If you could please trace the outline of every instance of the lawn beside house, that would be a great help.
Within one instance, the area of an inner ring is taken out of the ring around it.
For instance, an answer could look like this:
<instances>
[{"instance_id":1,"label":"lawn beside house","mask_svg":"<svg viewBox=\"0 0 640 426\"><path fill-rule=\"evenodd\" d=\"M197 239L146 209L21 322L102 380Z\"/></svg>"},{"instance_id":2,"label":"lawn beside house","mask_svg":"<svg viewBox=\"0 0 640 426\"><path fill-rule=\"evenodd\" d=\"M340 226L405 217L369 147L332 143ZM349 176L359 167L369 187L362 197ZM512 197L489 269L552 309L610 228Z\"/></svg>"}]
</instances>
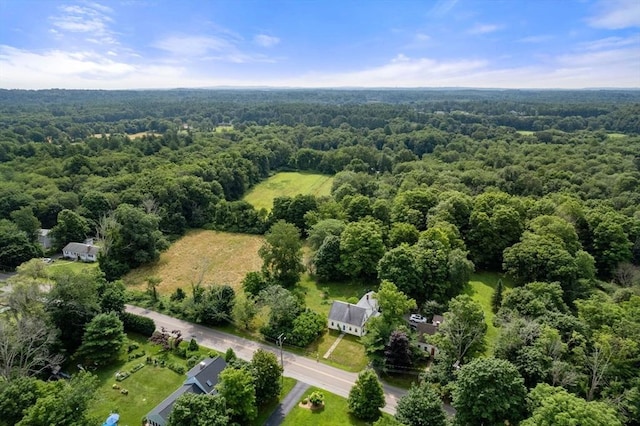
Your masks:
<instances>
[{"instance_id":1,"label":"lawn beside house","mask_svg":"<svg viewBox=\"0 0 640 426\"><path fill-rule=\"evenodd\" d=\"M96 394L96 399L91 403L90 415L95 416L102 421L112 412L116 412L120 414L119 426L140 426L142 418L159 403L181 386L186 378L186 374L179 374L166 367L155 366L151 364L146 364L146 357L150 356L159 359L164 359L166 363L177 363L182 365L188 370L186 360L171 353L161 352L161 348L157 345L149 343L146 337L132 333L128 333L128 341L117 362L93 372L99 378L100 386ZM115 381L115 374L119 371L130 371L137 365L141 363L145 366L122 381ZM203 357L215 352L201 346L197 354ZM140 347L127 354L127 346L134 343ZM140 354L143 350L145 355L136 359L128 360L130 354ZM122 388L128 391L127 396L121 393ZM118 385L121 389L113 389L114 384Z\"/></svg>"},{"instance_id":2,"label":"lawn beside house","mask_svg":"<svg viewBox=\"0 0 640 426\"><path fill-rule=\"evenodd\" d=\"M506 277L502 274L494 272L480 272L472 274L469 283L465 286L464 293L470 296L482 306L485 316L485 321L487 324L487 329L486 338L487 346L484 354L488 356L492 355L498 335L498 330L493 324L494 315L491 304L492 297L498 281L501 279L503 284L503 298L509 289L513 288L513 284L511 280Z\"/></svg>"},{"instance_id":3,"label":"lawn beside house","mask_svg":"<svg viewBox=\"0 0 640 426\"><path fill-rule=\"evenodd\" d=\"M314 387L310 387L305 394L305 397L317 390L325 395L325 403L324 408L312 411L306 408L296 406L287 416L281 426L331 426L360 425L364 426L369 423L357 419L348 413L347 399L324 390Z\"/></svg>"}]
</instances>

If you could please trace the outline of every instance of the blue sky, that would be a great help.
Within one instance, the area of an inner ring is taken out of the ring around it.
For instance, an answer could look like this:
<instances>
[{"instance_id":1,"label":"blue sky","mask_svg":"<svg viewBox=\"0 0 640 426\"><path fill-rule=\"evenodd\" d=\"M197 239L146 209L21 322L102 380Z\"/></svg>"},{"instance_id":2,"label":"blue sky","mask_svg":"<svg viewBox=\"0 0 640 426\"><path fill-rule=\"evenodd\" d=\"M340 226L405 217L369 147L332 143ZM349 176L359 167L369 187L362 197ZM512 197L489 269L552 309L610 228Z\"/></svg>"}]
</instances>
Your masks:
<instances>
[{"instance_id":1,"label":"blue sky","mask_svg":"<svg viewBox=\"0 0 640 426\"><path fill-rule=\"evenodd\" d=\"M640 0L464 0L412 1L254 0L218 1L114 0L108 1L0 0L0 88L61 88L122 89L233 86L320 87L438 87L539 88L640 87Z\"/></svg>"}]
</instances>

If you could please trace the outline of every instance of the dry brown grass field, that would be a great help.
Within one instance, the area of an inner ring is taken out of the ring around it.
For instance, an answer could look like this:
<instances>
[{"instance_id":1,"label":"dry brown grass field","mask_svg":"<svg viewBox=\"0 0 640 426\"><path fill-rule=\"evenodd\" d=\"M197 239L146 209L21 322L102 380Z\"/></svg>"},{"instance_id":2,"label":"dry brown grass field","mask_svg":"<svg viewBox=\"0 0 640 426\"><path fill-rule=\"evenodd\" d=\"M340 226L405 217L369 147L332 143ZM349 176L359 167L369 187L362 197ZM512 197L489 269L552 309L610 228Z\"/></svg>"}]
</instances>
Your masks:
<instances>
[{"instance_id":1,"label":"dry brown grass field","mask_svg":"<svg viewBox=\"0 0 640 426\"><path fill-rule=\"evenodd\" d=\"M202 284L229 284L237 290L246 273L252 271L259 271L262 265L262 261L257 252L263 243L263 237L254 235L238 234L203 230L195 230L188 233L170 246L168 250L162 253L158 262L152 265L147 265L133 270L123 278L126 285L137 287L143 291L146 287L146 279L150 276L158 277L163 280L157 288L160 294L171 294L176 288L181 287L188 291L190 284L196 282L202 278Z\"/></svg>"}]
</instances>

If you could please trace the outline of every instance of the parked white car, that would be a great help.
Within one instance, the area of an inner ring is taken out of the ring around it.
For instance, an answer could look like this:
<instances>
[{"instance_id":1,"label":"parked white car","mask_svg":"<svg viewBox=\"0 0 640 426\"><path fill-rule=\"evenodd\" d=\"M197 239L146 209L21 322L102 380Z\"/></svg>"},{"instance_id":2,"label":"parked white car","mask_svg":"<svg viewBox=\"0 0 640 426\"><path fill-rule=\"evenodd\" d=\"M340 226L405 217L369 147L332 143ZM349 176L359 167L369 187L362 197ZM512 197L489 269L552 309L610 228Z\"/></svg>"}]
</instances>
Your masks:
<instances>
[{"instance_id":1,"label":"parked white car","mask_svg":"<svg viewBox=\"0 0 640 426\"><path fill-rule=\"evenodd\" d=\"M428 320L424 317L418 314L411 314L410 316L410 320L411 322L422 323L426 323L427 321Z\"/></svg>"}]
</instances>

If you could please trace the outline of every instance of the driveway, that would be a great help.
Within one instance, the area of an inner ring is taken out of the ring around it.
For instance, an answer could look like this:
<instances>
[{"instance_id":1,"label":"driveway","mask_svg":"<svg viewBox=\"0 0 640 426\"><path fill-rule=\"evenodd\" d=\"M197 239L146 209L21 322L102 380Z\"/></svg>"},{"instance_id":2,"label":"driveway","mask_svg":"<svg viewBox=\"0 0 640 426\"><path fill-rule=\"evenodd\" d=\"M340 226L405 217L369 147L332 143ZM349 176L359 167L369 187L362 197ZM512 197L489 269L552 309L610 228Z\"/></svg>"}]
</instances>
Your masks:
<instances>
[{"instance_id":1,"label":"driveway","mask_svg":"<svg viewBox=\"0 0 640 426\"><path fill-rule=\"evenodd\" d=\"M308 384L298 381L289 393L277 407L264 424L264 426L279 426L284 420L286 416L298 403L302 398L307 389L310 387Z\"/></svg>"},{"instance_id":2,"label":"driveway","mask_svg":"<svg viewBox=\"0 0 640 426\"><path fill-rule=\"evenodd\" d=\"M206 327L178 319L139 307L128 305L126 307L127 312L152 318L158 328L163 327L170 330L181 330L185 339L195 338L199 344L224 353L228 348L232 348L238 357L249 361L256 350L261 348L274 353L279 357L280 353L278 348L246 339ZM338 369L308 358L285 351L283 351L284 374L308 385L318 387L346 398L357 378L357 374ZM397 402L407 391L384 383L383 388L387 405L381 410L394 415Z\"/></svg>"}]
</instances>

